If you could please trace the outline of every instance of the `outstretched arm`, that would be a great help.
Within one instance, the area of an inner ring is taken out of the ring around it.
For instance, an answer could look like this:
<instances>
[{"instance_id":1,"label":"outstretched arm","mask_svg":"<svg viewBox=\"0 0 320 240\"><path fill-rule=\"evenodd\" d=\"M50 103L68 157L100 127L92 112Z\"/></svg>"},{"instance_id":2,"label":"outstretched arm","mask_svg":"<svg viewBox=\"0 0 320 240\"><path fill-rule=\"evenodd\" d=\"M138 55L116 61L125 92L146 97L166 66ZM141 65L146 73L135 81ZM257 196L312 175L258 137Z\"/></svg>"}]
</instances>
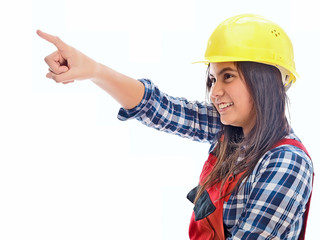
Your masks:
<instances>
[{"instance_id":1,"label":"outstretched arm","mask_svg":"<svg viewBox=\"0 0 320 240\"><path fill-rule=\"evenodd\" d=\"M45 60L49 67L49 71L46 76L54 80L58 83L70 83L76 80L90 79L109 94L122 105L119 117L122 120L135 118L149 126L165 132L176 134L183 137L187 137L199 141L206 141L211 143L216 137L221 128L220 119L218 113L214 110L212 105L195 102L189 102L184 99L177 98L173 98L161 92L155 87L151 83L147 84L146 81L139 81L124 75L104 65L99 63L88 57L79 51L63 42L60 38L43 32L38 29L37 33L40 37L55 45L58 50L47 56Z\"/></svg>"},{"instance_id":2,"label":"outstretched arm","mask_svg":"<svg viewBox=\"0 0 320 240\"><path fill-rule=\"evenodd\" d=\"M55 45L58 50L47 56L45 60L49 67L49 71L46 76L54 80L58 83L64 83L64 84L73 82L77 80L91 79L94 83L103 89L117 101L118 101L124 109L131 109L138 105L142 99L144 94L144 85L140 82L134 79L124 75L106 66L95 61L74 48L63 42L59 37L48 34L38 30L37 33L40 37Z\"/></svg>"}]
</instances>

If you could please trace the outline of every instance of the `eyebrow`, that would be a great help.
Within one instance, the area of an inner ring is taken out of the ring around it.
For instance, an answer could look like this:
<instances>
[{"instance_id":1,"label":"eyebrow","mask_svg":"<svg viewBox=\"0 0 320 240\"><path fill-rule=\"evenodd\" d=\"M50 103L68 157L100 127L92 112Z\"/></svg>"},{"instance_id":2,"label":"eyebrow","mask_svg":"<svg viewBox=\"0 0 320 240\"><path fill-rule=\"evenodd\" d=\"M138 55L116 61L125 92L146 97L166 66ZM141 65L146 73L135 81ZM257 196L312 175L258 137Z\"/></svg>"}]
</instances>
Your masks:
<instances>
[{"instance_id":1,"label":"eyebrow","mask_svg":"<svg viewBox=\"0 0 320 240\"><path fill-rule=\"evenodd\" d=\"M225 67L227 68L223 68L218 74L218 76L219 76L228 71L237 72L237 70L230 67ZM214 77L214 75L210 73L208 74L213 77Z\"/></svg>"}]
</instances>

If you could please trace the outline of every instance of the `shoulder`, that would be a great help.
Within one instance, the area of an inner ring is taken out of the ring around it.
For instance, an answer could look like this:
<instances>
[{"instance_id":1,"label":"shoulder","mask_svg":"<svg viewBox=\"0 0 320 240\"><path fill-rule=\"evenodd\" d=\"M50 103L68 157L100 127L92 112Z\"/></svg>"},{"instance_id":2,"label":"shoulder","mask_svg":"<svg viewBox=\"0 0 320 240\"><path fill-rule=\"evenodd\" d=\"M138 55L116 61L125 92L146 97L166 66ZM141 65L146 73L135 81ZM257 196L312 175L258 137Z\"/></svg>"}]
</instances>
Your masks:
<instances>
[{"instance_id":1,"label":"shoulder","mask_svg":"<svg viewBox=\"0 0 320 240\"><path fill-rule=\"evenodd\" d=\"M254 180L256 187L261 188L267 187L268 188L273 187L278 188L280 192L286 192L285 195L296 196L298 201L297 204L304 206L312 190L313 172L313 168L312 161L306 153L298 147L286 144L274 148L268 151L259 161L255 169Z\"/></svg>"},{"instance_id":2,"label":"shoulder","mask_svg":"<svg viewBox=\"0 0 320 240\"><path fill-rule=\"evenodd\" d=\"M313 173L313 166L312 161L306 152L300 148L289 143L284 144L271 149L267 152L263 156L258 163L256 167L256 174L258 175L265 171L286 171L286 172L290 171L297 172L307 177L311 177ZM295 140L301 143L298 137L293 133L292 133L286 138L291 140Z\"/></svg>"},{"instance_id":3,"label":"shoulder","mask_svg":"<svg viewBox=\"0 0 320 240\"><path fill-rule=\"evenodd\" d=\"M245 199L246 210L242 213L244 216L238 224L238 232L250 229L250 235L258 230L260 235L262 233L272 236L282 236L291 231L295 234L301 227L305 210L312 191L312 181L313 169L311 160L305 152L296 146L286 144L271 149L260 159L242 191L244 194L240 197Z\"/></svg>"}]
</instances>

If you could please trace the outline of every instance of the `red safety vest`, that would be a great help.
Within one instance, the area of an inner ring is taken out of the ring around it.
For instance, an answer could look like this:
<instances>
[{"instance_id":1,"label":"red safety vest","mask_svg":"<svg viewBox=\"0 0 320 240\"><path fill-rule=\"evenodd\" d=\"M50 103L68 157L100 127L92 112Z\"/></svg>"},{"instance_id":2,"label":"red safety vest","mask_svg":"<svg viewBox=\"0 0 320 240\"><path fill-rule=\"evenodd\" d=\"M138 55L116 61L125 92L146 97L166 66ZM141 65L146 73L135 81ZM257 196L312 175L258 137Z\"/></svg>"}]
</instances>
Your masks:
<instances>
[{"instance_id":1,"label":"red safety vest","mask_svg":"<svg viewBox=\"0 0 320 240\"><path fill-rule=\"evenodd\" d=\"M191 240L222 240L226 239L225 229L223 222L223 204L229 200L231 193L223 198L219 198L233 189L244 172L242 172L234 176L230 176L222 189L221 196L220 193L220 184L215 185L207 189L200 197L194 207L189 227L189 236ZM217 160L217 158L211 153L206 161L200 176L200 184L204 180L207 175L211 172ZM293 139L281 139L273 148L283 145L292 145L301 149L310 157L302 143ZM302 229L299 236L299 240L304 240L311 198L311 194L306 207ZM197 187L190 191L187 197L193 203L197 192Z\"/></svg>"}]
</instances>

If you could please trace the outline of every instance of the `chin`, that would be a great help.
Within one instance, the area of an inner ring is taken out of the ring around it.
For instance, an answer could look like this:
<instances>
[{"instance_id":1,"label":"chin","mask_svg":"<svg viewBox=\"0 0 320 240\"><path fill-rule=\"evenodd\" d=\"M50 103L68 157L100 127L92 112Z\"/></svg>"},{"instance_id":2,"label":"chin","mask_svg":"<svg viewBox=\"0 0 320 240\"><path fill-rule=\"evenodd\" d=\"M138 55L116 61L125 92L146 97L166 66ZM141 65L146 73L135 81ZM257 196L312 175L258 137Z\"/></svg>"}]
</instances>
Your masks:
<instances>
[{"instance_id":1,"label":"chin","mask_svg":"<svg viewBox=\"0 0 320 240\"><path fill-rule=\"evenodd\" d=\"M232 123L234 122L229 121L221 120L221 123L226 126L240 127L242 127L237 124Z\"/></svg>"},{"instance_id":2,"label":"chin","mask_svg":"<svg viewBox=\"0 0 320 240\"><path fill-rule=\"evenodd\" d=\"M231 125L233 124L229 121L228 121L225 119L220 118L221 123L224 125Z\"/></svg>"}]
</instances>

